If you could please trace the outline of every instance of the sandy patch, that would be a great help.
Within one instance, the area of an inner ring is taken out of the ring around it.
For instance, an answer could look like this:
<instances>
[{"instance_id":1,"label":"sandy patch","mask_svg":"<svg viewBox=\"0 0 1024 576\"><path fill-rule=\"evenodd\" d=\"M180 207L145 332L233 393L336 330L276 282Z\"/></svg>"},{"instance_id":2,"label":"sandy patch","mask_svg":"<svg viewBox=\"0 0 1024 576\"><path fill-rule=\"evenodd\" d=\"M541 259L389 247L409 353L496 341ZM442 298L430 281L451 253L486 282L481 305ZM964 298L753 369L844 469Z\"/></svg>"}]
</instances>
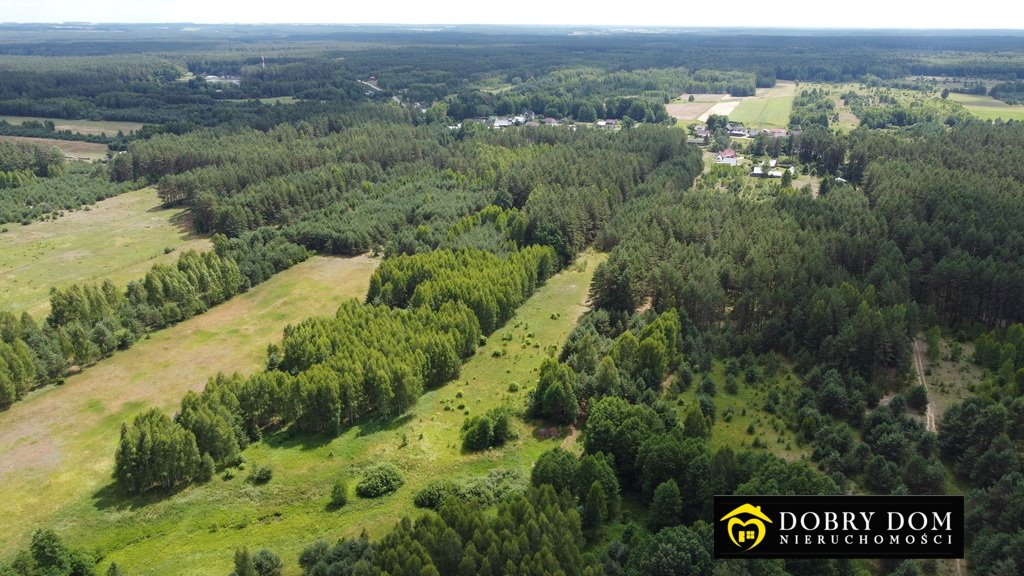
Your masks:
<instances>
[{"instance_id":1,"label":"sandy patch","mask_svg":"<svg viewBox=\"0 0 1024 576\"><path fill-rule=\"evenodd\" d=\"M739 105L741 101L739 100L735 100L731 101L725 101L717 103L704 113L698 118L702 122L707 120L710 115L714 114L727 116L733 112Z\"/></svg>"},{"instance_id":2,"label":"sandy patch","mask_svg":"<svg viewBox=\"0 0 1024 576\"><path fill-rule=\"evenodd\" d=\"M666 110L670 116L678 119L687 121L692 120L696 120L709 111L715 104L711 102L696 102L675 103L666 105Z\"/></svg>"}]
</instances>

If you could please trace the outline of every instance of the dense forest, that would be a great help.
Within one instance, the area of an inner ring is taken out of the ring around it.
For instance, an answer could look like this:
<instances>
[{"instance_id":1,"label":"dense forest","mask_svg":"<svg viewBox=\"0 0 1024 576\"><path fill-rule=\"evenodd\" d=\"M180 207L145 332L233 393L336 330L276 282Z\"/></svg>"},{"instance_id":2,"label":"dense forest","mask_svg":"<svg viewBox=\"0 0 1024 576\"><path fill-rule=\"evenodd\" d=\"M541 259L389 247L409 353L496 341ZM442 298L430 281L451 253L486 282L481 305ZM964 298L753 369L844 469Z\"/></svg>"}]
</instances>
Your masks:
<instances>
[{"instance_id":1,"label":"dense forest","mask_svg":"<svg viewBox=\"0 0 1024 576\"><path fill-rule=\"evenodd\" d=\"M0 25L0 114L143 122L141 131L91 138L111 147L105 163L68 163L58 149L0 141L0 224L47 219L129 190L153 185L164 205L187 208L197 232L212 237L211 252L186 252L122 287L107 281L51 289L48 317L0 312L0 410L9 409L36 387L58 383L172 324L194 317L314 255L382 255L364 299L288 326L266 350L265 367L252 374L212 374L202 390L185 394L172 414L149 408L133 416L105 446L114 456L112 493L130 503L154 502L244 469L247 448L274 449L281 439L335 440L362 423L397 427L424 394L452 386L468 360L534 295L589 248L608 253L594 272L587 309L559 348L552 346L518 396L484 412L460 411L457 451L497 462L521 432L567 431L571 437L523 470L481 465L472 475L432 478L414 494L400 492L404 471L385 459L331 489L330 510L343 509L350 499L401 498L423 510L369 536L309 541L299 557L278 557L270 541L235 551L235 574L268 576L297 563L304 574L441 574L851 576L936 574L935 562L816 560L712 561L712 499L714 494L967 494L967 567L981 576L1021 573L1024 418L1024 200L1023 125L975 120L960 103L934 96L941 77L1012 104L1020 101L1021 40L1014 35L846 34L563 34L510 29L413 32L384 27L209 27L186 42L174 31L131 26L83 27L52 43L45 27ZM843 94L820 86L797 89L785 136L729 140L725 115L707 119L715 152L731 146L767 166L769 157L794 168L777 181L748 178L745 169L703 165L702 153L668 115L665 105L683 93L749 95L780 80L865 83ZM925 330L968 344L982 377L929 428L929 391L911 373L914 336ZM3 576L121 574L100 550L81 550L42 525L24 550L0 552ZM2 134L85 139L46 120L17 127L0 121ZM562 125L491 128L476 120L494 115L556 118ZM721 423L749 416L757 415L742 439L725 437ZM251 466L248 483L275 486L271 467ZM861 127L840 132L837 96ZM600 119L622 120L611 130L585 125Z\"/></svg>"},{"instance_id":2,"label":"dense forest","mask_svg":"<svg viewBox=\"0 0 1024 576\"><path fill-rule=\"evenodd\" d=\"M405 164L397 163L394 172L439 173L439 169L418 159L428 153L444 163L441 179L480 195L481 209L454 220L462 211L457 195L418 181L422 194L457 203L449 213L436 210L416 228L415 237L385 250L392 255L372 276L366 305L344 305L333 318L312 319L287 329L281 344L268 351L268 372L247 378L217 378L200 397L186 398L174 424L148 416L123 427L115 475L123 486L136 492L200 478L202 457L209 456L217 466L234 465L240 447L260 438L264 431L292 424L299 431L335 434L369 412L392 418L405 412L425 389L435 388L457 377L461 361L473 354L479 339L504 324L537 286L574 258L578 251L593 242L621 207L658 190L686 189L701 167L695 149L685 146L681 132L656 126L622 133L575 132L540 129L509 134L477 132L438 142L436 129L405 130L406 139L384 139L409 155ZM354 173L360 192L369 185L363 174L388 176L382 166L368 157L363 160L372 171L337 171L333 175L345 189L345 175ZM390 197L389 208L423 213L416 196L404 195L405 208ZM165 449L144 440L158 435L177 448ZM212 187L224 179L201 167L194 174L213 175ZM227 146L212 146L210 154L232 154ZM281 163L304 153L289 147ZM345 190L331 191L329 196L346 203ZM361 137L366 129L358 126L342 134ZM381 165L400 161L378 151ZM337 146L340 153L357 153L352 147ZM137 145L140 150L151 150L155 141ZM191 417L185 402L199 407ZM174 167L178 162L170 160L154 164ZM307 227L319 221L312 210ZM201 165L203 157L197 153L189 158ZM130 156L146 158L133 146ZM246 189L269 189L253 182ZM159 458L169 451L181 458ZM238 146L239 153L259 150ZM596 190L599 177L606 189ZM410 215L401 218L408 227Z\"/></svg>"}]
</instances>

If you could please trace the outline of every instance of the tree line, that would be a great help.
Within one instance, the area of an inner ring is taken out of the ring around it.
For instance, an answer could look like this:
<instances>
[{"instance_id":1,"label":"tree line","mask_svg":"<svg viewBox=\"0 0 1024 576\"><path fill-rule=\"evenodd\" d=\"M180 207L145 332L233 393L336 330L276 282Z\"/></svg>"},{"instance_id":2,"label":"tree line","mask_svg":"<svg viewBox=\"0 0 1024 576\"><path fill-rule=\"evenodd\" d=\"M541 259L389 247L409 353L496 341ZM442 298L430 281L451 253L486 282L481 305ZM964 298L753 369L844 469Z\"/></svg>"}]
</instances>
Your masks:
<instances>
[{"instance_id":1,"label":"tree line","mask_svg":"<svg viewBox=\"0 0 1024 576\"><path fill-rule=\"evenodd\" d=\"M40 178L28 170L9 172L0 172L0 189L6 188L0 198L0 224L16 222L26 225L31 222L49 217L56 217L64 211L74 210L137 188L133 181L115 184L108 181L105 170L78 163L70 163L61 175Z\"/></svg>"},{"instance_id":2,"label":"tree line","mask_svg":"<svg viewBox=\"0 0 1024 576\"><path fill-rule=\"evenodd\" d=\"M512 309L557 269L551 248L527 248L503 261L480 250L463 253L437 252L388 260L375 274L371 286L390 287L391 298L411 284L397 281L402 272L436 273L439 277L416 286L412 300L364 306L352 301L341 306L333 318L313 318L286 328L282 342L268 349L268 371L249 377L219 377L211 381L201 395L187 395L173 423L163 415L141 417L123 428L115 475L120 484L133 493L199 479L201 458L209 455L217 465L234 465L241 448L260 437L263 430L291 424L298 431L336 435L347 425L370 412L393 418L409 409L424 390L435 388L459 376L461 360L473 354L480 338L508 319L494 303L500 301ZM483 278L512 277L511 283L449 283L445 280L463 276ZM163 448L161 443L143 441L154 417L164 423L155 433L174 449ZM370 300L383 300L371 289ZM440 273L453 265L451 276Z\"/></svg>"},{"instance_id":3,"label":"tree line","mask_svg":"<svg viewBox=\"0 0 1024 576\"><path fill-rule=\"evenodd\" d=\"M9 173L28 172L37 177L42 178L59 175L64 172L65 162L62 152L55 147L25 142L0 140L0 173Z\"/></svg>"},{"instance_id":4,"label":"tree line","mask_svg":"<svg viewBox=\"0 0 1024 576\"><path fill-rule=\"evenodd\" d=\"M260 236L236 239L214 238L215 251L204 253L190 251L183 253L174 265L155 265L141 280L130 282L125 290L108 281L97 284L75 284L61 289L51 288L50 312L42 326L26 312L19 318L8 312L0 313L2 343L0 352L0 408L7 407L34 387L60 381L70 369L87 367L121 349L126 349L148 331L162 328L199 314L266 279L271 275L306 259L310 253L267 232Z\"/></svg>"},{"instance_id":5,"label":"tree line","mask_svg":"<svg viewBox=\"0 0 1024 576\"><path fill-rule=\"evenodd\" d=\"M527 242L553 245L565 261L592 240L619 203L651 190L637 188L643 181L685 180L695 174L696 153L684 150L682 135L665 128L648 127L622 135L591 131L574 132L557 129L518 130L504 135L491 130L468 130L454 134L445 127L413 126L407 113L396 107L380 107L350 114L348 122L328 121L281 126L270 132L226 130L159 136L132 144L127 154L116 156L110 173L116 181L143 178L155 183L165 203L191 205L199 230L233 236L265 226L278 226L289 240L317 252L350 255L381 247L385 253L413 253L446 245L448 227L491 204L524 209L528 217Z\"/></svg>"}]
</instances>

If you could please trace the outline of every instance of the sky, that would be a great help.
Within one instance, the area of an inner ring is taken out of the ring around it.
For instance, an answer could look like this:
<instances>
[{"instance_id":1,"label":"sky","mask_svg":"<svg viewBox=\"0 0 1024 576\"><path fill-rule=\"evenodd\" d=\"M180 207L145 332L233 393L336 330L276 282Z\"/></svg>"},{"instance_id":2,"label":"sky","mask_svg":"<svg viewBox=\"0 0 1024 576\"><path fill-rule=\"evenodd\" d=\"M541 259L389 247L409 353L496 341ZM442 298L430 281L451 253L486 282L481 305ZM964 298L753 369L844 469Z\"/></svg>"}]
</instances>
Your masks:
<instances>
[{"instance_id":1,"label":"sky","mask_svg":"<svg viewBox=\"0 0 1024 576\"><path fill-rule=\"evenodd\" d=\"M518 0L504 3L491 0L377 0L0 0L0 22L108 22L287 23L499 24L708 27L889 28L1024 29L1024 11L1016 1L998 0L975 9L961 0L939 0L925 4L903 0L861 0L857 2L822 2L818 0L727 0L711 2L656 0L566 2L557 0Z\"/></svg>"}]
</instances>

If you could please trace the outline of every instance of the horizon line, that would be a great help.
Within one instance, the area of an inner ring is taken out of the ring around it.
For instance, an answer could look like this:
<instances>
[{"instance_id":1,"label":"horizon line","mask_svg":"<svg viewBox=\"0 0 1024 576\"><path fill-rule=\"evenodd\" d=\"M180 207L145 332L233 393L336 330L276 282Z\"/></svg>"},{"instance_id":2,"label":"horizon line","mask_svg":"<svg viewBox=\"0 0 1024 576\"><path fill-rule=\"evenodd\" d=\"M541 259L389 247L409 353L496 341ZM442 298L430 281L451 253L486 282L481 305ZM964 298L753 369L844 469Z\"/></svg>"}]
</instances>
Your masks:
<instances>
[{"instance_id":1,"label":"horizon line","mask_svg":"<svg viewBox=\"0 0 1024 576\"><path fill-rule=\"evenodd\" d=\"M986 32L1013 32L1024 33L1024 28L971 28L949 27L862 27L817 25L811 26L734 25L730 26L653 24L604 24L570 23L541 24L533 23L462 23L426 22L422 23L402 22L233 22L151 21L74 21L1 21L0 26L93 26L116 25L143 26L169 26L174 25L193 26L318 26L369 27L441 27L448 28L471 27L512 28L542 29L547 28L589 28L613 30L647 29L664 30L718 30L811 31L819 30L838 31L895 31Z\"/></svg>"}]
</instances>

